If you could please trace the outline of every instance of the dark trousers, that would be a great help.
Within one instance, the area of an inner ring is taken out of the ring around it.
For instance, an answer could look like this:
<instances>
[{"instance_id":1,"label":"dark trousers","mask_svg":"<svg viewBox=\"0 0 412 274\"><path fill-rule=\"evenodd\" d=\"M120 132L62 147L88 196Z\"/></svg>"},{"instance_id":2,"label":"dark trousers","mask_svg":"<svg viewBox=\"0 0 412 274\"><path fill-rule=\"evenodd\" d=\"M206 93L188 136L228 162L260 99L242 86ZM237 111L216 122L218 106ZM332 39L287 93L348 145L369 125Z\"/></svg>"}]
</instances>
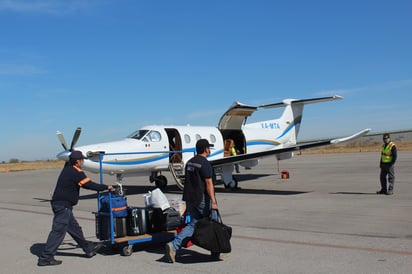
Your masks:
<instances>
[{"instance_id":1,"label":"dark trousers","mask_svg":"<svg viewBox=\"0 0 412 274\"><path fill-rule=\"evenodd\" d=\"M86 240L83 233L82 229L75 218L72 212L72 208L62 205L57 202L52 202L51 204L54 215L52 229L48 236L47 242L45 248L39 258L39 260L49 261L54 258L58 248L63 241L67 232L78 244L83 250L87 253L91 252L93 248L93 243Z\"/></svg>"},{"instance_id":2,"label":"dark trousers","mask_svg":"<svg viewBox=\"0 0 412 274\"><path fill-rule=\"evenodd\" d=\"M385 191L390 190L393 190L395 181L395 176L394 165L381 164L380 180L381 186L381 190ZM389 189L387 187L387 181L389 184Z\"/></svg>"}]
</instances>

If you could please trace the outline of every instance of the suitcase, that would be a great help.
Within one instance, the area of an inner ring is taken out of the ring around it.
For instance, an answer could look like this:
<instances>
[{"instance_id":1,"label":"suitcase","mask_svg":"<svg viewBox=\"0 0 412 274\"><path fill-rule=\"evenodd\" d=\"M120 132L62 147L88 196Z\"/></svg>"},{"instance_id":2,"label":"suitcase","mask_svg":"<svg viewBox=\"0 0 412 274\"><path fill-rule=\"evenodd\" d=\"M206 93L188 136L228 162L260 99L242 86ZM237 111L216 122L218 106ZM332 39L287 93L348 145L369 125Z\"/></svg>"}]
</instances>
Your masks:
<instances>
[{"instance_id":1,"label":"suitcase","mask_svg":"<svg viewBox=\"0 0 412 274\"><path fill-rule=\"evenodd\" d=\"M127 235L132 236L146 234L148 231L148 213L145 207L128 207L127 224Z\"/></svg>"},{"instance_id":2,"label":"suitcase","mask_svg":"<svg viewBox=\"0 0 412 274\"><path fill-rule=\"evenodd\" d=\"M110 228L110 217L96 214L96 235L98 239L102 241L109 240L110 240L111 231ZM120 217L116 218L113 218L113 234L115 238L118 237L122 237L127 235L126 217Z\"/></svg>"},{"instance_id":3,"label":"suitcase","mask_svg":"<svg viewBox=\"0 0 412 274\"><path fill-rule=\"evenodd\" d=\"M127 235L127 228L126 221L126 217L116 217L118 218L113 218L114 228L114 237L123 237Z\"/></svg>"},{"instance_id":4,"label":"suitcase","mask_svg":"<svg viewBox=\"0 0 412 274\"><path fill-rule=\"evenodd\" d=\"M177 227L181 225L181 218L180 214L177 210L173 208L169 208L163 211L159 208L152 208L148 209L149 213L148 214L149 216L151 232L157 232L173 230L177 228Z\"/></svg>"},{"instance_id":5,"label":"suitcase","mask_svg":"<svg viewBox=\"0 0 412 274\"><path fill-rule=\"evenodd\" d=\"M102 241L109 240L110 236L110 230L109 217L101 215L100 216L97 212L95 215L96 235L97 238Z\"/></svg>"}]
</instances>

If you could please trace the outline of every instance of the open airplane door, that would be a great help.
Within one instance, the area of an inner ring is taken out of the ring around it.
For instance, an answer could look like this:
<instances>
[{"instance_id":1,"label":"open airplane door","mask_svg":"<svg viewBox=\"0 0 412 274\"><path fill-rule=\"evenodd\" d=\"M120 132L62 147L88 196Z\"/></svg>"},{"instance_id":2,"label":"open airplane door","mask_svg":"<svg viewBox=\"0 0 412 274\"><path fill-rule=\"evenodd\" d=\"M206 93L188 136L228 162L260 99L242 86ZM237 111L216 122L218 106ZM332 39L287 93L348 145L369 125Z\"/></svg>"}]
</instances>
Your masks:
<instances>
[{"instance_id":1,"label":"open airplane door","mask_svg":"<svg viewBox=\"0 0 412 274\"><path fill-rule=\"evenodd\" d=\"M234 102L228 110L224 113L220 119L218 127L220 131L225 142L225 151L226 149L226 141L231 139L234 141L235 147L238 152L238 154L242 154L246 153L246 142L245 137L242 131L242 126L245 124L247 117L251 116L257 109L257 107L244 105L238 102Z\"/></svg>"},{"instance_id":2,"label":"open airplane door","mask_svg":"<svg viewBox=\"0 0 412 274\"><path fill-rule=\"evenodd\" d=\"M250 106L244 105L238 102L234 102L230 108L224 113L220 119L218 127L220 131L225 130L241 130L242 126L245 122L247 118L247 117L251 116L251 114L257 110L257 107Z\"/></svg>"}]
</instances>

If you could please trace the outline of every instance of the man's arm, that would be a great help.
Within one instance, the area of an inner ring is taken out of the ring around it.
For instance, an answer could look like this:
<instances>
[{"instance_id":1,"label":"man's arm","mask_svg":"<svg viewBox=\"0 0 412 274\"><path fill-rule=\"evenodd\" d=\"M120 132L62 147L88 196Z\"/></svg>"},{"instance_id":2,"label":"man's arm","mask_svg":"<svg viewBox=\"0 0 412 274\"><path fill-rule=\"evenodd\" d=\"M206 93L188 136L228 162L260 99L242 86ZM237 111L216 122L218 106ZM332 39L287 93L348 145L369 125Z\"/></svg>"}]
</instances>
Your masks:
<instances>
[{"instance_id":1,"label":"man's arm","mask_svg":"<svg viewBox=\"0 0 412 274\"><path fill-rule=\"evenodd\" d=\"M112 188L112 186L110 185L100 184L93 182L90 178L86 177L78 183L79 186L84 188L86 189L98 191L111 190Z\"/></svg>"},{"instance_id":2,"label":"man's arm","mask_svg":"<svg viewBox=\"0 0 412 274\"><path fill-rule=\"evenodd\" d=\"M395 163L397 159L397 149L395 145L394 145L391 150L392 156L392 165L395 164Z\"/></svg>"},{"instance_id":3,"label":"man's arm","mask_svg":"<svg viewBox=\"0 0 412 274\"><path fill-rule=\"evenodd\" d=\"M215 195L214 187L213 183L213 179L211 178L205 178L205 182L207 194L208 194L211 200L212 204L211 208L214 209L218 209L218 207Z\"/></svg>"}]
</instances>

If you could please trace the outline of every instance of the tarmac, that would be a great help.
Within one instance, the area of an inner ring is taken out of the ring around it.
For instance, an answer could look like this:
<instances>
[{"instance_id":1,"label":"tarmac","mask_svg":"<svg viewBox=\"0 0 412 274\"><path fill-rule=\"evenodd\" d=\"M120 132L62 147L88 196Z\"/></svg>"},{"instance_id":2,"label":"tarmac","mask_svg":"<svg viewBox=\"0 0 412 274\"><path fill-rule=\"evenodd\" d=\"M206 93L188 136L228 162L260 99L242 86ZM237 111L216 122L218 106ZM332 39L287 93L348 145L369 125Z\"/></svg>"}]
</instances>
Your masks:
<instances>
[{"instance_id":1,"label":"tarmac","mask_svg":"<svg viewBox=\"0 0 412 274\"><path fill-rule=\"evenodd\" d=\"M4 173L0 173L0 226L1 264L3 273L185 273L412 273L412 191L411 174L412 152L400 152L396 168L396 184L393 196L375 194L379 187L379 153L367 153L298 155L277 165L275 158L264 158L256 168L249 170L242 168L239 174L235 174L242 189L235 192L226 192L221 184L216 186L217 197L223 222L233 228L232 251L224 260L215 261L210 258L208 251L195 246L179 251L176 264L167 263L164 254L164 243L135 244L132 256L122 256L116 246L109 243L93 258L87 259L82 251L68 235L58 251L56 258L64 261L60 266L37 267L37 260L51 228L52 215L49 200L60 170L55 169ZM96 241L94 212L97 208L97 195L93 192L82 188L80 202L73 210L88 240ZM144 205L143 195L154 188L146 176L125 178L124 184L129 205L136 206ZM170 179L165 194L170 199L179 199L181 194L169 175L164 173ZM288 170L290 179L281 179L281 170ZM115 177L105 176L103 182L110 184L115 181ZM95 181L99 181L99 175L85 172Z\"/></svg>"}]
</instances>

